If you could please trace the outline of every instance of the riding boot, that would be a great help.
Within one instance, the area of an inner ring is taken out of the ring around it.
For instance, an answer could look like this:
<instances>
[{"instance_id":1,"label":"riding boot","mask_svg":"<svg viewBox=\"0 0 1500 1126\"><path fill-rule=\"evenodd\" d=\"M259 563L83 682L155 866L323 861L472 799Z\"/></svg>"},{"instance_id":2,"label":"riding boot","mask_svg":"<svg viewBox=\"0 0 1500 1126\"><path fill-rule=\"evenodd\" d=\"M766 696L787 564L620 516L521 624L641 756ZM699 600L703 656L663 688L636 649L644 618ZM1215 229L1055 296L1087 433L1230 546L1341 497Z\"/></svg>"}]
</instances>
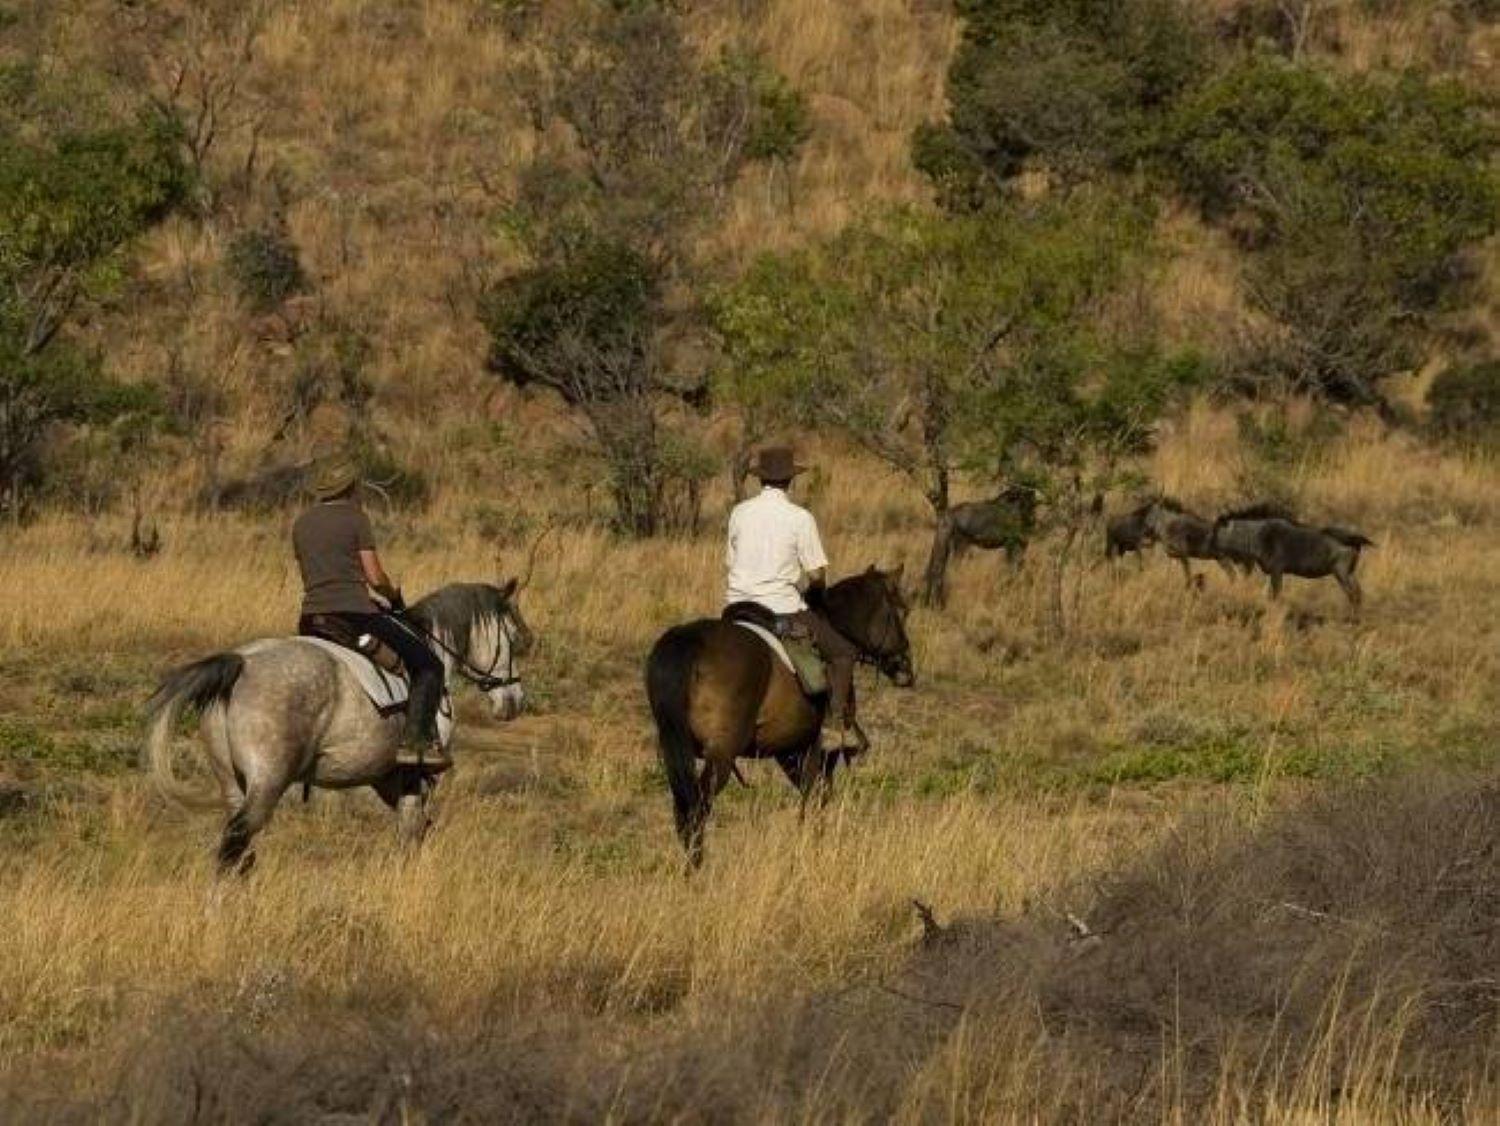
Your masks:
<instances>
[{"instance_id":1,"label":"riding boot","mask_svg":"<svg viewBox=\"0 0 1500 1126\"><path fill-rule=\"evenodd\" d=\"M408 700L405 733L396 758L398 765L417 766L434 773L448 769L454 764L437 733L436 718L442 695L442 676L418 675L413 677Z\"/></svg>"}]
</instances>

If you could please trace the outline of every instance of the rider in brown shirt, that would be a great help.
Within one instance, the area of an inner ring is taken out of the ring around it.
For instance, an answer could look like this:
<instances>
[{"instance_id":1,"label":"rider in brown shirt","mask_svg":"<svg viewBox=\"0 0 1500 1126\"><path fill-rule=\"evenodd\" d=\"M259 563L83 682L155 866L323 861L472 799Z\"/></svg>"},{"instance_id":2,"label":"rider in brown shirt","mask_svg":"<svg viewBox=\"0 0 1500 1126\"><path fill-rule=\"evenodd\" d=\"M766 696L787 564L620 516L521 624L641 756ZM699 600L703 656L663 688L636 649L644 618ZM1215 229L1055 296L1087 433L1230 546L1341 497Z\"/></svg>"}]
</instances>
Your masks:
<instances>
[{"instance_id":1,"label":"rider in brown shirt","mask_svg":"<svg viewBox=\"0 0 1500 1126\"><path fill-rule=\"evenodd\" d=\"M372 635L396 651L411 678L406 726L398 763L440 769L452 764L438 738L436 718L442 695L444 668L425 641L398 616L405 608L401 592L385 572L378 555L371 525L357 498L358 470L350 460L339 458L323 466L314 483L315 504L301 514L293 525L292 538L304 586L299 631L304 634ZM372 590L385 600L390 609L383 612L370 595Z\"/></svg>"}]
</instances>

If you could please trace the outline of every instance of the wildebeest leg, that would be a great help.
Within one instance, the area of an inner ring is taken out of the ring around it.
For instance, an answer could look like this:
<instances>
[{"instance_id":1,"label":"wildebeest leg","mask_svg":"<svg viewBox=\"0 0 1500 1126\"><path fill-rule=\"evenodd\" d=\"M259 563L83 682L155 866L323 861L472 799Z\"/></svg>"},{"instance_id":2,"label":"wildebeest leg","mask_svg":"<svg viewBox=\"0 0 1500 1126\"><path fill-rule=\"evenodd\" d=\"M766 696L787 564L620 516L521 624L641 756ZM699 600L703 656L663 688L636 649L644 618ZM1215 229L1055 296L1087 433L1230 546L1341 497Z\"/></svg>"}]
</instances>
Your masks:
<instances>
[{"instance_id":1,"label":"wildebeest leg","mask_svg":"<svg viewBox=\"0 0 1500 1126\"><path fill-rule=\"evenodd\" d=\"M1283 576L1282 570L1275 569L1269 572L1269 590L1271 599L1275 600L1279 599L1281 593Z\"/></svg>"},{"instance_id":2,"label":"wildebeest leg","mask_svg":"<svg viewBox=\"0 0 1500 1126\"><path fill-rule=\"evenodd\" d=\"M1186 585L1191 589L1194 587L1194 580L1189 559L1185 556L1179 556L1178 561L1183 571Z\"/></svg>"},{"instance_id":3,"label":"wildebeest leg","mask_svg":"<svg viewBox=\"0 0 1500 1126\"><path fill-rule=\"evenodd\" d=\"M1355 575L1352 567L1341 567L1334 570L1334 577L1341 587L1351 606L1357 611L1362 605L1362 590Z\"/></svg>"}]
</instances>

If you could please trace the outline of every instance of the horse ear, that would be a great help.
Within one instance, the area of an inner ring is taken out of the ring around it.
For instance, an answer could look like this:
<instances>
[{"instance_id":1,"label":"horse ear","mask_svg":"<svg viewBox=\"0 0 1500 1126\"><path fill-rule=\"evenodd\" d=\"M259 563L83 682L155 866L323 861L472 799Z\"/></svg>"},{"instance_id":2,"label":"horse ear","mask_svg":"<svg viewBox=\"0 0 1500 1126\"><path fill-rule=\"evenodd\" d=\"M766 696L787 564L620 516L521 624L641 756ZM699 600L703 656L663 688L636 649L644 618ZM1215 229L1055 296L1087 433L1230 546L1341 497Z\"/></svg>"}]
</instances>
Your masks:
<instances>
[{"instance_id":1,"label":"horse ear","mask_svg":"<svg viewBox=\"0 0 1500 1126\"><path fill-rule=\"evenodd\" d=\"M899 587L903 579L905 566L904 560L891 569L887 574L891 581Z\"/></svg>"},{"instance_id":2,"label":"horse ear","mask_svg":"<svg viewBox=\"0 0 1500 1126\"><path fill-rule=\"evenodd\" d=\"M513 577L504 583L500 588L500 593L504 599L509 600L515 595L518 587L518 580Z\"/></svg>"},{"instance_id":3,"label":"horse ear","mask_svg":"<svg viewBox=\"0 0 1500 1126\"><path fill-rule=\"evenodd\" d=\"M866 574L875 574L879 573L879 569L877 565L872 563L867 568Z\"/></svg>"}]
</instances>

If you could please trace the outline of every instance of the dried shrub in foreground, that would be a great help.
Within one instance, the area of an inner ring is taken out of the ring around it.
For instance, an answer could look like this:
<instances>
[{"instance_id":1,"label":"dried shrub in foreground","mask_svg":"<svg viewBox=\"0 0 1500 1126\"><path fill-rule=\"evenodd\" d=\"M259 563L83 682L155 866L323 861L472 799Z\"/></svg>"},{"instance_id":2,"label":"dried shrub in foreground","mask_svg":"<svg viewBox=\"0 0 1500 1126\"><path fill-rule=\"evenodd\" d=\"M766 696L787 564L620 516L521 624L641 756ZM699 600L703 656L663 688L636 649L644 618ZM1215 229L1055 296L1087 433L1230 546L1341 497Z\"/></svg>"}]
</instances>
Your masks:
<instances>
[{"instance_id":1,"label":"dried shrub in foreground","mask_svg":"<svg viewBox=\"0 0 1500 1126\"><path fill-rule=\"evenodd\" d=\"M197 994L86 1065L16 1068L0 1081L0 1118L19 1121L334 1121L351 1114L363 1121L601 1120L640 1121L924 1120L1157 1121L1169 1112L1193 1121L1345 1116L1352 1119L1472 1114L1493 1097L1500 962L1500 787L1493 781L1404 779L1314 797L1254 825L1225 808L1181 826L1143 859L1086 890L1069 886L1020 918L928 922L903 972L888 980L860 979L834 991L733 1002L705 994L676 999L657 1015L612 1015L584 1007L514 1018L497 997L492 1015L442 1027L406 1002L400 981L369 982L368 1002L333 1009L309 994L273 1022Z\"/></svg>"}]
</instances>

